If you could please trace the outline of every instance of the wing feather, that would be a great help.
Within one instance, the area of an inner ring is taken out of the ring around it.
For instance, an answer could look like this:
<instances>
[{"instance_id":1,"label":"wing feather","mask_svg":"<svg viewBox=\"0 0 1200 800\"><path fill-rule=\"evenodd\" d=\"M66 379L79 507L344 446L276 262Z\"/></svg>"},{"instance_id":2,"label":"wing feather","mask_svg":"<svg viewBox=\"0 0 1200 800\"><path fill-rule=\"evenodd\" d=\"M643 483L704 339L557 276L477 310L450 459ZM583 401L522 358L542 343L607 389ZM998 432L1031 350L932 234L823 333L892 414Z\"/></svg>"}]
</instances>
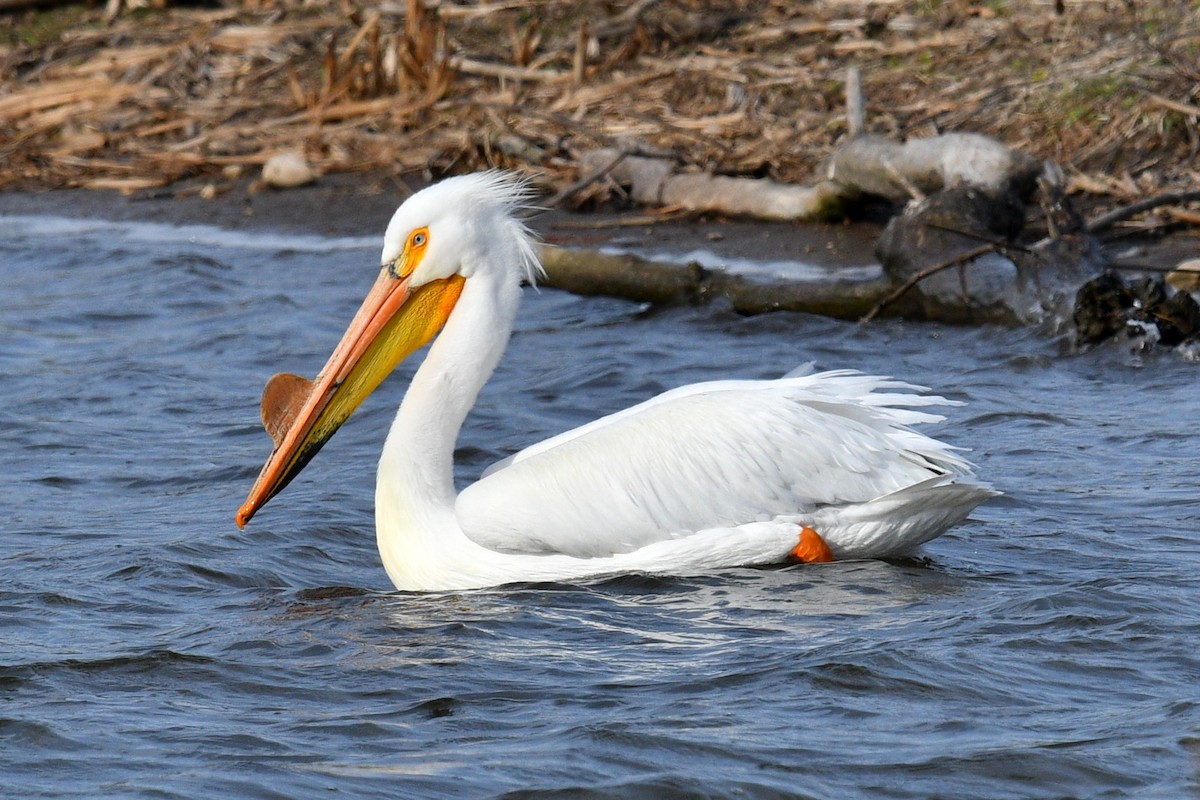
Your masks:
<instances>
[{"instance_id":1,"label":"wing feather","mask_svg":"<svg viewBox=\"0 0 1200 800\"><path fill-rule=\"evenodd\" d=\"M723 381L686 386L539 443L494 466L459 496L455 509L464 533L481 545L506 552L567 554L579 557L598 557L630 552L651 543L717 527L728 527L813 511L824 506L864 503L936 475L969 474L969 466L948 446L912 429L911 425L943 419L918 408L949 402L939 397L915 393L919 388L882 378L841 371L762 381Z\"/></svg>"}]
</instances>

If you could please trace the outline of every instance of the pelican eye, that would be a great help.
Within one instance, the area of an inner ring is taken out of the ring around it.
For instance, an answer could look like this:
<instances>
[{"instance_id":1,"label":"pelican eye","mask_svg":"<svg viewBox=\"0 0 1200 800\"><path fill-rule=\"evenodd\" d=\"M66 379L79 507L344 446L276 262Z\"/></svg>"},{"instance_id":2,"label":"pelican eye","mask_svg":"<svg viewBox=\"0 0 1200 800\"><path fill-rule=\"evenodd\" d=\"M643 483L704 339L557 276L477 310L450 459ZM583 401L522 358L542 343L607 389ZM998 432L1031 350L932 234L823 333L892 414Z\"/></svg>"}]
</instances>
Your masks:
<instances>
[{"instance_id":1,"label":"pelican eye","mask_svg":"<svg viewBox=\"0 0 1200 800\"><path fill-rule=\"evenodd\" d=\"M403 251L395 260L389 264L385 265L390 275L396 279L406 278L413 273L423 257L425 247L428 241L429 236L427 228L419 228L410 233Z\"/></svg>"}]
</instances>

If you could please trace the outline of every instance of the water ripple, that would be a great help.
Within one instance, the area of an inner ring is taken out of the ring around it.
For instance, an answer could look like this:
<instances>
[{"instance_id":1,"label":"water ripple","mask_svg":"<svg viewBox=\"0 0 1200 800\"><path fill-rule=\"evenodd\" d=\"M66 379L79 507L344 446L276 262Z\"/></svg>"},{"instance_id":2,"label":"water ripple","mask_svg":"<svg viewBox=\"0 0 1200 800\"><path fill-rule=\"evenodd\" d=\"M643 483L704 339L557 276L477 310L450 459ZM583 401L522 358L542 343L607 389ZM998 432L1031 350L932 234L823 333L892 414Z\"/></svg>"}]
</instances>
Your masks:
<instances>
[{"instance_id":1,"label":"water ripple","mask_svg":"<svg viewBox=\"0 0 1200 800\"><path fill-rule=\"evenodd\" d=\"M8 516L0 547L0 773L6 793L22 797L361 797L658 798L662 797L1061 798L1200 797L1200 597L1194 590L1200 559L1200 473L1180 414L1195 407L1195 366L1167 357L1136 369L1116 350L1071 356L1031 332L881 322L868 328L789 313L746 318L715 307L654 309L621 301L530 291L508 354L459 440L460 482L522 446L689 380L778 375L806 362L895 375L965 401L941 428L1006 495L913 559L736 571L678 579L637 576L585 583L426 594L392 592L375 553L372 508L378 448L412 366L404 365L260 521L240 532L231 520L270 445L257 419L263 379L280 369L310 374L320 367L373 275L346 272L345 252L378 249L377 241L230 235L212 230L0 217L7 271L0 334L0 425L10 446L0 450ZM264 288L264 273L283 268L298 279ZM92 280L66 282L87 267Z\"/></svg>"}]
</instances>

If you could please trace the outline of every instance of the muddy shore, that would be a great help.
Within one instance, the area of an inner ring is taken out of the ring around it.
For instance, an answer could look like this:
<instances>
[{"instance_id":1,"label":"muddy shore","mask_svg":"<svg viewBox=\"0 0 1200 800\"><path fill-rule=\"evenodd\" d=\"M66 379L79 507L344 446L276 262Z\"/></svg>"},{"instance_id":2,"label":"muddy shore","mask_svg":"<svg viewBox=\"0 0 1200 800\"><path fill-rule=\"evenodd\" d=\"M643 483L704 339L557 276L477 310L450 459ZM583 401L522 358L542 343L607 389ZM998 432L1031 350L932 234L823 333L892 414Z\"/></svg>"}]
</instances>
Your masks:
<instances>
[{"instance_id":1,"label":"muddy shore","mask_svg":"<svg viewBox=\"0 0 1200 800\"><path fill-rule=\"evenodd\" d=\"M310 185L286 190L252 190L250 181L244 181L213 200L177 188L169 192L126 195L116 192L78 189L0 193L0 215L54 215L120 221L147 221L178 225L211 225L232 230L275 230L326 236L381 236L398 204L418 185L382 184L361 175L334 174ZM832 225L808 224L800 225L717 219L658 219L641 211L583 214L548 209L531 218L531 225L549 244L586 249L612 248L685 254L705 249L718 258L771 262L804 261L822 267L858 266L875 263L873 248L881 226L870 221Z\"/></svg>"}]
</instances>

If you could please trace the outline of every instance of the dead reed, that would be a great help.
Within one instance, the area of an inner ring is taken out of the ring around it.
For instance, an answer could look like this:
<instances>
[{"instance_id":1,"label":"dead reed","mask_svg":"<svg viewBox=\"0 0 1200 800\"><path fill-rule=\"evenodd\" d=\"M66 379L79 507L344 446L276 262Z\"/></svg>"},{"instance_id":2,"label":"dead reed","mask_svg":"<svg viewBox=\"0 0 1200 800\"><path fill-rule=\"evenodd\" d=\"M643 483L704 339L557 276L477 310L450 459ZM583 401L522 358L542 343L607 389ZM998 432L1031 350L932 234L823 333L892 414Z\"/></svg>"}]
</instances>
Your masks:
<instances>
[{"instance_id":1,"label":"dead reed","mask_svg":"<svg viewBox=\"0 0 1200 800\"><path fill-rule=\"evenodd\" d=\"M106 24L103 9L73 6L0 14L0 188L85 186L133 191L193 179L220 184L282 150L302 150L322 172L356 171L379 177L420 171L429 175L499 165L533 171L556 190L576 182L578 153L612 143L663 152L696 170L808 183L824 158L846 134L842 87L847 66L861 71L868 132L907 137L953 129L978 131L1065 165L1075 190L1125 201L1154 192L1200 188L1200 11L1194 3L1158 0L1135 4L1078 0L1057 14L1055 2L836 0L812 3L699 0L614 2L554 0L371 4L348 0L249 0L214 10L189 6L127 10ZM600 179L573 197L581 204L615 191Z\"/></svg>"}]
</instances>

